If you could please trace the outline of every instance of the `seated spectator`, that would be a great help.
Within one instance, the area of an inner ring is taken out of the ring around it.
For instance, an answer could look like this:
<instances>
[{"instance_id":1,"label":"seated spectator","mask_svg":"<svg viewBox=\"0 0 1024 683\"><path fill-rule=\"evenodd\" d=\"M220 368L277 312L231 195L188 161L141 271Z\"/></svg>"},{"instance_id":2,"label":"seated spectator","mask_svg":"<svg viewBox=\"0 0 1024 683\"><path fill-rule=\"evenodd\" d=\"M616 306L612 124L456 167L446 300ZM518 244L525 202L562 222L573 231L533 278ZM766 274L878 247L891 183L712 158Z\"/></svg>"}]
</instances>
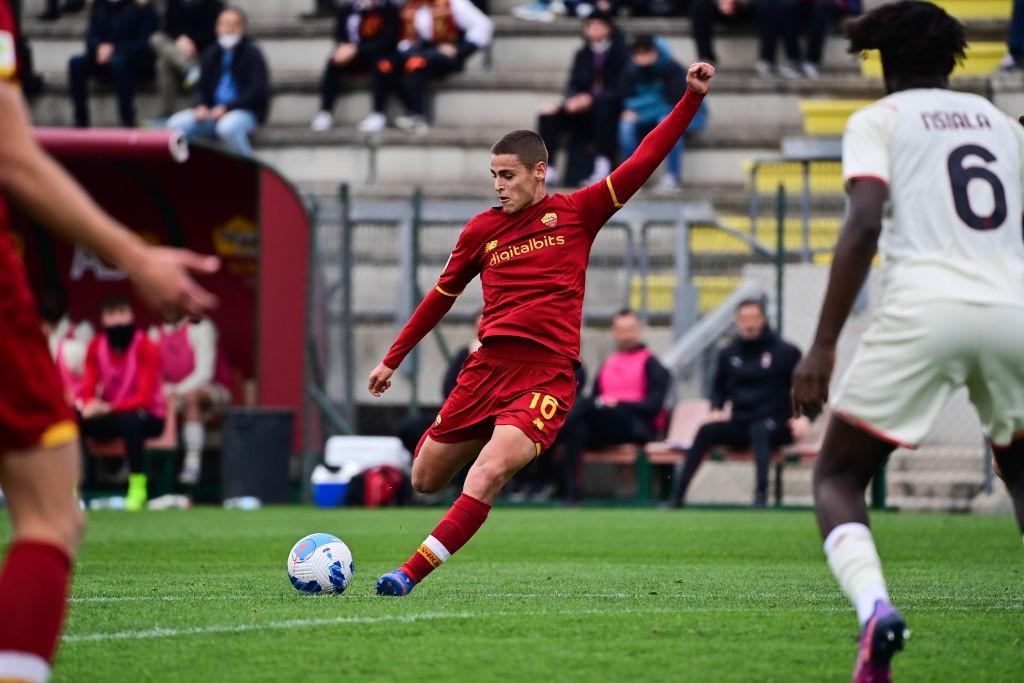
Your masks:
<instances>
[{"instance_id":1,"label":"seated spectator","mask_svg":"<svg viewBox=\"0 0 1024 683\"><path fill-rule=\"evenodd\" d=\"M198 83L200 76L199 57L216 41L215 24L224 6L222 0L167 0L163 29L154 33L150 39L150 45L157 57L156 73L160 102L160 115L166 118L174 112L176 96L180 87L189 91Z\"/></svg>"},{"instance_id":2,"label":"seated spectator","mask_svg":"<svg viewBox=\"0 0 1024 683\"><path fill-rule=\"evenodd\" d=\"M37 16L38 20L44 22L54 21L59 18L62 14L71 14L79 12L84 8L85 4L84 0L66 0L62 3L58 0L46 0L45 8L43 12Z\"/></svg>"},{"instance_id":3,"label":"seated spectator","mask_svg":"<svg viewBox=\"0 0 1024 683\"><path fill-rule=\"evenodd\" d=\"M207 138L218 139L231 151L244 156L251 156L253 151L248 137L266 118L269 104L268 69L262 52L245 34L247 22L245 14L237 7L229 7L220 13L216 22L217 43L208 48L201 59L201 74L193 108L176 113L166 122L169 128L180 130L190 138Z\"/></svg>"},{"instance_id":4,"label":"seated spectator","mask_svg":"<svg viewBox=\"0 0 1024 683\"><path fill-rule=\"evenodd\" d=\"M144 472L144 444L146 439L159 436L164 428L166 408L160 380L161 372L160 351L136 326L134 313L126 298L112 297L103 304L101 311L102 332L92 339L87 351L79 405L81 416L81 429L83 436L104 439L123 439L130 473L125 505L128 510L142 510L147 500L147 478Z\"/></svg>"},{"instance_id":5,"label":"seated spectator","mask_svg":"<svg viewBox=\"0 0 1024 683\"><path fill-rule=\"evenodd\" d=\"M409 114L397 117L394 124L402 129L422 136L429 131L426 113L426 94L428 82L463 70L466 60L473 54L489 45L493 35L493 22L469 0L407 0L400 10L400 27L397 51L390 56L379 59L372 72L373 112L358 126L363 133L378 133L387 125L386 110L389 97L398 93Z\"/></svg>"},{"instance_id":6,"label":"seated spectator","mask_svg":"<svg viewBox=\"0 0 1024 683\"><path fill-rule=\"evenodd\" d=\"M617 350L601 366L596 376L591 397L579 398L567 418L561 434L565 447L564 462L566 502L577 502L581 496L578 483L578 474L583 452L588 449L599 449L621 444L645 443L657 437L656 421L662 412L670 383L670 374L642 342L644 327L633 310L626 309L616 314L612 323L612 333Z\"/></svg>"},{"instance_id":7,"label":"seated spectator","mask_svg":"<svg viewBox=\"0 0 1024 683\"><path fill-rule=\"evenodd\" d=\"M712 413L709 422L700 427L686 455L685 462L678 466L670 504L678 508L684 504L686 491L697 469L708 452L717 447L754 450L756 467L755 507L766 507L769 461L773 450L801 438L809 429L808 418L792 416L791 388L792 374L801 357L801 350L776 335L768 326L763 302L759 299L749 299L738 304L735 316L736 338L719 354L711 401ZM731 403L731 413L727 418L722 408Z\"/></svg>"},{"instance_id":8,"label":"seated spectator","mask_svg":"<svg viewBox=\"0 0 1024 683\"><path fill-rule=\"evenodd\" d=\"M681 97L686 87L686 69L673 59L665 44L648 35L639 35L631 46L631 63L624 73L620 88L623 104L623 110L619 120L618 137L621 159L625 159L632 155L642 138L667 116ZM684 140L682 136L667 157L668 169L659 182L659 188L663 190L678 189L681 179L681 169ZM687 134L698 133L703 129L706 119L706 105L702 104L687 130Z\"/></svg>"},{"instance_id":9,"label":"seated spectator","mask_svg":"<svg viewBox=\"0 0 1024 683\"><path fill-rule=\"evenodd\" d=\"M68 316L66 295L60 290L48 290L39 295L38 304L43 333L47 336L50 350L60 374L65 394L65 398L69 405L74 405L80 393L86 350L94 334L93 326L87 321L75 322Z\"/></svg>"},{"instance_id":10,"label":"seated spectator","mask_svg":"<svg viewBox=\"0 0 1024 683\"><path fill-rule=\"evenodd\" d=\"M334 33L335 47L327 63L321 82L321 109L311 123L312 130L320 132L329 130L333 122L332 110L346 78L359 73L369 73L379 60L393 54L397 45L399 27L398 8L391 0L339 0L336 12Z\"/></svg>"},{"instance_id":11,"label":"seated spectator","mask_svg":"<svg viewBox=\"0 0 1024 683\"><path fill-rule=\"evenodd\" d=\"M1024 0L1014 0L1007 36L1007 52L999 66L999 70L1008 73L1020 71L1024 57Z\"/></svg>"},{"instance_id":12,"label":"seated spectator","mask_svg":"<svg viewBox=\"0 0 1024 683\"><path fill-rule=\"evenodd\" d=\"M167 400L172 401L182 418L181 432L185 450L185 455L179 480L182 484L193 485L198 483L205 440L205 421L231 403L231 393L227 386L231 380L225 374L226 365L218 353L218 332L211 320L202 319L195 321L184 320L178 323L153 326L148 335L158 348L161 360L163 388Z\"/></svg>"},{"instance_id":13,"label":"seated spectator","mask_svg":"<svg viewBox=\"0 0 1024 683\"><path fill-rule=\"evenodd\" d=\"M608 14L594 13L582 22L583 45L575 54L563 101L545 106L540 112L537 131L543 139L549 154L547 184L573 186L599 180L610 174L616 151L616 124L621 104L617 89L629 59L628 49ZM569 138L570 159L562 184L556 166L556 158L560 140L566 133Z\"/></svg>"},{"instance_id":14,"label":"seated spectator","mask_svg":"<svg viewBox=\"0 0 1024 683\"><path fill-rule=\"evenodd\" d=\"M138 81L152 76L154 58L148 42L158 25L157 14L147 0L97 0L91 10L86 40L86 52L69 59L69 88L74 110L74 126L84 128L91 124L87 99L87 82L90 76L97 76L112 83L117 96L120 123L124 127L136 127L136 114L134 104L135 86Z\"/></svg>"},{"instance_id":15,"label":"seated spectator","mask_svg":"<svg viewBox=\"0 0 1024 683\"><path fill-rule=\"evenodd\" d=\"M787 79L797 78L801 75L813 80L820 78L820 66L830 22L837 5L836 0L758 0L758 7L760 38L760 57L755 66L756 72L762 77L774 74ZM779 64L776 59L778 40L781 35L787 62ZM806 26L807 40L806 50L801 50L800 37L802 26Z\"/></svg>"}]
</instances>

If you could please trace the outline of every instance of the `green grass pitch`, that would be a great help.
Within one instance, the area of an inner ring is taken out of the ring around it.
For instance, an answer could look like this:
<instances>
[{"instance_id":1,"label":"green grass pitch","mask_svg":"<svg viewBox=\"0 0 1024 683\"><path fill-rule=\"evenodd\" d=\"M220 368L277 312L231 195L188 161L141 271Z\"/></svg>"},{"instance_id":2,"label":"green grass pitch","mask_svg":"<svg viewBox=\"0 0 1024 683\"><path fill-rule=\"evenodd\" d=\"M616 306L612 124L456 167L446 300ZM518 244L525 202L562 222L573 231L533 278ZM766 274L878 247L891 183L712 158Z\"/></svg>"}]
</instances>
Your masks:
<instances>
[{"instance_id":1,"label":"green grass pitch","mask_svg":"<svg viewBox=\"0 0 1024 683\"><path fill-rule=\"evenodd\" d=\"M198 509L186 512L93 513L75 580L66 637L57 662L55 681L621 681L848 681L855 653L856 621L825 564L811 512L498 509L468 546L403 600L373 596L375 578L403 561L443 513L440 509L364 511L274 508L251 512ZM937 515L881 514L874 517L875 534L894 598L907 616L914 635L893 669L898 681L1020 681L1024 664L1024 549L1011 519ZM338 534L351 546L356 560L356 582L344 596L304 597L293 591L284 571L288 549L302 536L315 530ZM4 516L0 539L9 538Z\"/></svg>"}]
</instances>

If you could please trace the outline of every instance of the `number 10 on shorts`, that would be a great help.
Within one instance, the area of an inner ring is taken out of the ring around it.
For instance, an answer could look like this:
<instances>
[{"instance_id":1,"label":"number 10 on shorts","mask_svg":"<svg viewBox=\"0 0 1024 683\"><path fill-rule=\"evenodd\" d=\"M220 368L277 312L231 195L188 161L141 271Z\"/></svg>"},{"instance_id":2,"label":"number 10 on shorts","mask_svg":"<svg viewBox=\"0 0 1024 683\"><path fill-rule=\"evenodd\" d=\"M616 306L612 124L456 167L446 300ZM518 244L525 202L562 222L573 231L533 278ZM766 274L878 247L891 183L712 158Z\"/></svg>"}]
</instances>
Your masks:
<instances>
[{"instance_id":1,"label":"number 10 on shorts","mask_svg":"<svg viewBox=\"0 0 1024 683\"><path fill-rule=\"evenodd\" d=\"M539 411L542 418L549 421L556 413L558 406L557 400L552 396L536 392L532 392L532 400L529 406L530 409L535 409L540 403Z\"/></svg>"}]
</instances>

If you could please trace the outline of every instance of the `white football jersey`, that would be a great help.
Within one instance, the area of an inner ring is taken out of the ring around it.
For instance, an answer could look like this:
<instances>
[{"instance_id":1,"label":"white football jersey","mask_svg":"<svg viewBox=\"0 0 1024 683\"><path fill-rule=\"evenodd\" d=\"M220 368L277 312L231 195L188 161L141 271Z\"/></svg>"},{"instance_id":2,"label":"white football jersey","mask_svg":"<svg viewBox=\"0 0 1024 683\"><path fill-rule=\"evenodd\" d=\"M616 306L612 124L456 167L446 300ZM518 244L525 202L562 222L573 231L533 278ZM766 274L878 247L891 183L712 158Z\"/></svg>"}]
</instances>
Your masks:
<instances>
[{"instance_id":1,"label":"white football jersey","mask_svg":"<svg viewBox=\"0 0 1024 683\"><path fill-rule=\"evenodd\" d=\"M1022 229L1022 194L1024 190L1024 128L981 96L940 89L914 89L895 93L857 111L848 121L843 138L843 180L874 177L888 184L890 214L879 242L884 278L883 303L898 305L934 301L947 301L1024 306L1024 235Z\"/></svg>"}]
</instances>

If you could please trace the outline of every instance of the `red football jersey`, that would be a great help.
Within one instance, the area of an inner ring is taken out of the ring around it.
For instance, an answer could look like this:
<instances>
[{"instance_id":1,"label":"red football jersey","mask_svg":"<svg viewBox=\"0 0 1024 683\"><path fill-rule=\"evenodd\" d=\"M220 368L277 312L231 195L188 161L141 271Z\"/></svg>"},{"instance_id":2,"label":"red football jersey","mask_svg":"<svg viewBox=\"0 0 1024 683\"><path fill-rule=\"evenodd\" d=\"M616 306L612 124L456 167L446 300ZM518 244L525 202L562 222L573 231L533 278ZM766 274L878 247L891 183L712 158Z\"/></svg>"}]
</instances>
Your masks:
<instances>
[{"instance_id":1,"label":"red football jersey","mask_svg":"<svg viewBox=\"0 0 1024 683\"><path fill-rule=\"evenodd\" d=\"M479 338L506 336L532 340L572 360L578 360L586 270L593 241L606 220L643 185L686 130L704 96L689 89L670 114L642 141L635 153L604 180L568 195L549 195L536 204L512 215L495 208L477 215L467 224L433 291L427 294L382 361L387 368L396 369L408 352L441 319L464 288L476 275L481 274L484 306Z\"/></svg>"},{"instance_id":2,"label":"red football jersey","mask_svg":"<svg viewBox=\"0 0 1024 683\"><path fill-rule=\"evenodd\" d=\"M599 230L615 210L609 191L603 182L568 195L554 194L515 214L507 214L496 207L479 214L467 224L437 284L438 291L450 296L459 294L473 278L480 274L484 303L479 339L483 340L492 336L511 336L529 339L574 360L579 356L583 301L587 266L592 245Z\"/></svg>"}]
</instances>

